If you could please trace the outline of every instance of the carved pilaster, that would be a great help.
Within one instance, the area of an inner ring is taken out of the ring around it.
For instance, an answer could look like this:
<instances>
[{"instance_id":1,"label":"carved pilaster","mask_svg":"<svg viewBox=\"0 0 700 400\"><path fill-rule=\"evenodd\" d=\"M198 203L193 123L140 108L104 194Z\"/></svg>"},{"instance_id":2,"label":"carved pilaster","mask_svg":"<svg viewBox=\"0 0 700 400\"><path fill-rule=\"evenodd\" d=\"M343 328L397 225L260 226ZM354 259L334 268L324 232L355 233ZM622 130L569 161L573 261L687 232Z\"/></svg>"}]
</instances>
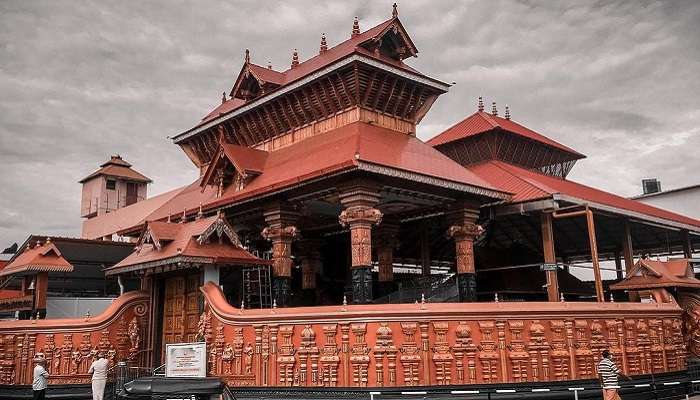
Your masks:
<instances>
[{"instance_id":1,"label":"carved pilaster","mask_svg":"<svg viewBox=\"0 0 700 400\"><path fill-rule=\"evenodd\" d=\"M343 189L340 194L341 205L345 208L339 216L339 223L350 230L353 299L353 303L366 303L372 301L372 276L371 272L372 258L372 226L380 223L383 215L379 210L373 207L379 202L379 193L378 188L364 183L358 183Z\"/></svg>"},{"instance_id":2,"label":"carved pilaster","mask_svg":"<svg viewBox=\"0 0 700 400\"><path fill-rule=\"evenodd\" d=\"M456 256L455 260L460 301L476 301L476 290L475 267L473 243L475 238L480 234L482 230L480 226L475 223L478 217L478 206L462 205L455 206L456 209L449 214L448 218L452 225L448 228L448 235L454 239Z\"/></svg>"},{"instance_id":3,"label":"carved pilaster","mask_svg":"<svg viewBox=\"0 0 700 400\"><path fill-rule=\"evenodd\" d=\"M292 241L298 236L299 232L294 224L297 220L298 214L292 210L290 206L277 203L268 207L264 212L265 221L268 225L261 233L262 237L268 240L272 243L272 255L274 280L273 285L273 295L278 306L283 307L287 305L291 286L291 271L293 262L291 257L292 253Z\"/></svg>"}]
</instances>

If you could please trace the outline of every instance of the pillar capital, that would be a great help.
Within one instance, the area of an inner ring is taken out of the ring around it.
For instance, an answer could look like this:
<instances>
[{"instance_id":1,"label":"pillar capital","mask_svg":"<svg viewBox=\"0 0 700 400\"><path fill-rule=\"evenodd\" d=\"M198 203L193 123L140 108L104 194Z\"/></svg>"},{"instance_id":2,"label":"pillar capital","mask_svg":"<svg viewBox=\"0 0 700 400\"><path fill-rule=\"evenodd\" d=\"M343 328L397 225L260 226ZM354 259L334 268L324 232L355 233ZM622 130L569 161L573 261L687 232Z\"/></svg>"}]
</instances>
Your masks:
<instances>
[{"instance_id":1,"label":"pillar capital","mask_svg":"<svg viewBox=\"0 0 700 400\"><path fill-rule=\"evenodd\" d=\"M466 239L472 241L483 232L483 228L479 225L473 222L467 222L465 223L453 225L448 228L448 235L452 238L456 240L462 240Z\"/></svg>"},{"instance_id":2,"label":"pillar capital","mask_svg":"<svg viewBox=\"0 0 700 400\"><path fill-rule=\"evenodd\" d=\"M370 226L378 224L381 222L383 215L378 209L365 205L353 205L342 211L339 217L340 224L344 227L350 227L351 229L355 226L363 225Z\"/></svg>"},{"instance_id":3,"label":"pillar capital","mask_svg":"<svg viewBox=\"0 0 700 400\"><path fill-rule=\"evenodd\" d=\"M272 250L273 272L274 277L273 286L274 298L279 306L286 306L288 299L291 286L291 271L293 262L291 257L292 253L292 241L299 236L299 231L295 225L299 215L295 208L287 202L275 202L267 205L262 213L268 226L263 229L261 233L262 237L272 242Z\"/></svg>"},{"instance_id":4,"label":"pillar capital","mask_svg":"<svg viewBox=\"0 0 700 400\"><path fill-rule=\"evenodd\" d=\"M299 231L296 226L290 225L285 226L269 226L264 228L261 232L261 236L265 239L273 242L278 241L291 241L295 239L299 236Z\"/></svg>"}]
</instances>

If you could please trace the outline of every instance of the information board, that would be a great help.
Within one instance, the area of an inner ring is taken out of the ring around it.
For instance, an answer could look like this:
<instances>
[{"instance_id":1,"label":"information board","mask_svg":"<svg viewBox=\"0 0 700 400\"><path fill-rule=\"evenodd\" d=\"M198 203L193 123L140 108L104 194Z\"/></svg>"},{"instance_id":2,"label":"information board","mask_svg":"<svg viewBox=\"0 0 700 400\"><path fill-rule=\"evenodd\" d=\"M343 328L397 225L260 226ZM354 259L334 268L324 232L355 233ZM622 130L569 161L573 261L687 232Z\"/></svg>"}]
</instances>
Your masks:
<instances>
[{"instance_id":1,"label":"information board","mask_svg":"<svg viewBox=\"0 0 700 400\"><path fill-rule=\"evenodd\" d=\"M166 344L166 377L177 377L181 378L190 377L206 377L206 342L197 342L195 343L188 343Z\"/></svg>"}]
</instances>

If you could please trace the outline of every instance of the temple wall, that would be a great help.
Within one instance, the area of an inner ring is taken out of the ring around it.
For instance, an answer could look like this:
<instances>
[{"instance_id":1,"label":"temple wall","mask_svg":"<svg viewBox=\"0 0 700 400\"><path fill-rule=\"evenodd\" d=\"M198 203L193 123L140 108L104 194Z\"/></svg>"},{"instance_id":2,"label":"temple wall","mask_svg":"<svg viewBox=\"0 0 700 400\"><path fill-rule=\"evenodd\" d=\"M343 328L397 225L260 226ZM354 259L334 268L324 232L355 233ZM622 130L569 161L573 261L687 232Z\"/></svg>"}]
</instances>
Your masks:
<instances>
[{"instance_id":1,"label":"temple wall","mask_svg":"<svg viewBox=\"0 0 700 400\"><path fill-rule=\"evenodd\" d=\"M232 386L382 387L568 380L596 378L595 366L603 349L610 348L618 364L630 375L679 371L686 369L686 346L682 332L681 308L674 304L612 303L455 303L387 305L358 305L260 310L239 310L227 304L218 287L208 282L203 289L208 306L200 321L200 332L208 343L210 374L221 376Z\"/></svg>"},{"instance_id":2,"label":"temple wall","mask_svg":"<svg viewBox=\"0 0 700 400\"><path fill-rule=\"evenodd\" d=\"M44 353L47 360L47 368L50 375L49 384L65 384L90 383L90 376L87 372L97 351L103 351L113 364L119 361L128 360L133 364L139 364L142 354L149 303L148 295L143 292L130 292L118 298L100 315L86 318L19 321L0 321L0 385L25 384L32 384L33 359L37 353Z\"/></svg>"}]
</instances>

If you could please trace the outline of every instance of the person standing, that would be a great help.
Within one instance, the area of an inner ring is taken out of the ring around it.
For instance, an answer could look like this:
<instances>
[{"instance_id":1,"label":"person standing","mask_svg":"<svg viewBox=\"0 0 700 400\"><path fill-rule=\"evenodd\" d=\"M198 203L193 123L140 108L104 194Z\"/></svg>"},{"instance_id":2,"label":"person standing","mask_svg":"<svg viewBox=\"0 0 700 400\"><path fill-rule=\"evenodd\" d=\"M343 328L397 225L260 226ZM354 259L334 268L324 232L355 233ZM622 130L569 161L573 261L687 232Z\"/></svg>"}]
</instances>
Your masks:
<instances>
[{"instance_id":1,"label":"person standing","mask_svg":"<svg viewBox=\"0 0 700 400\"><path fill-rule=\"evenodd\" d=\"M109 360L106 359L103 352L99 352L97 356L97 360L93 361L88 371L88 373L92 374L92 390L93 400L103 400L107 376L107 372L109 364Z\"/></svg>"},{"instance_id":2,"label":"person standing","mask_svg":"<svg viewBox=\"0 0 700 400\"><path fill-rule=\"evenodd\" d=\"M599 378L601 383L604 400L621 400L618 391L619 385L618 376L621 376L631 381L631 378L624 374L622 372L612 360L612 356L609 350L603 350L602 354L602 358L597 367Z\"/></svg>"},{"instance_id":3,"label":"person standing","mask_svg":"<svg viewBox=\"0 0 700 400\"><path fill-rule=\"evenodd\" d=\"M33 392L33 400L44 400L47 387L49 374L45 369L46 365L46 360L42 353L37 353L34 359L36 366L34 367L33 376L32 388Z\"/></svg>"}]
</instances>

